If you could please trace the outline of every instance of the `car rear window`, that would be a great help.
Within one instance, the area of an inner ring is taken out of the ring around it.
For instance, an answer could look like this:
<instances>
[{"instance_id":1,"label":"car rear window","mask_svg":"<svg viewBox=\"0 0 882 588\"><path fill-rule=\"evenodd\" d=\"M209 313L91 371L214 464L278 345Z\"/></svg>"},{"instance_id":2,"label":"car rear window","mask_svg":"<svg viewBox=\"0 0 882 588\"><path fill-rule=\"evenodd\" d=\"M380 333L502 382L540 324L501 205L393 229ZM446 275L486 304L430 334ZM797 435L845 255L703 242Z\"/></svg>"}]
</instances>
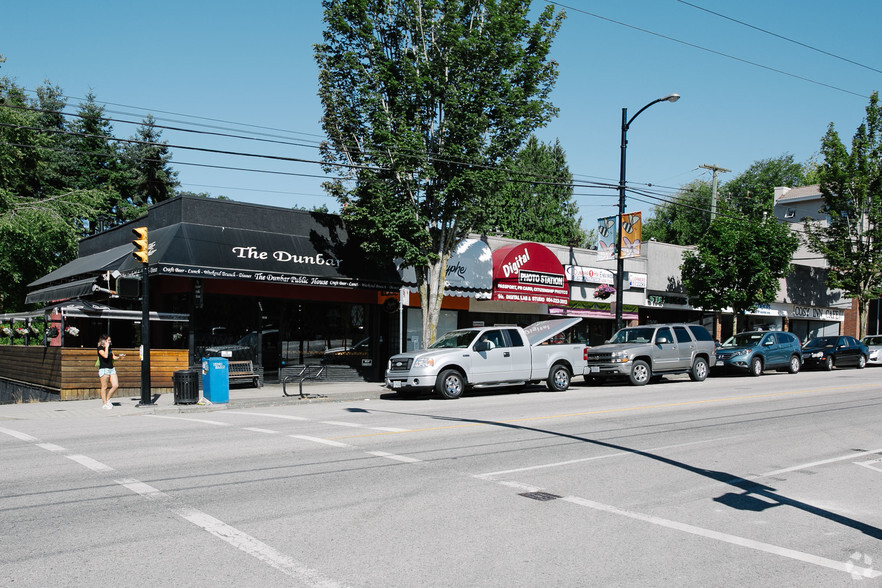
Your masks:
<instances>
[{"instance_id":1,"label":"car rear window","mask_svg":"<svg viewBox=\"0 0 882 588\"><path fill-rule=\"evenodd\" d=\"M698 325L691 325L687 327L691 332L697 341L713 341L712 337L705 327Z\"/></svg>"},{"instance_id":2,"label":"car rear window","mask_svg":"<svg viewBox=\"0 0 882 588\"><path fill-rule=\"evenodd\" d=\"M676 337L678 343L691 343L692 341L685 327L674 327L674 330Z\"/></svg>"}]
</instances>

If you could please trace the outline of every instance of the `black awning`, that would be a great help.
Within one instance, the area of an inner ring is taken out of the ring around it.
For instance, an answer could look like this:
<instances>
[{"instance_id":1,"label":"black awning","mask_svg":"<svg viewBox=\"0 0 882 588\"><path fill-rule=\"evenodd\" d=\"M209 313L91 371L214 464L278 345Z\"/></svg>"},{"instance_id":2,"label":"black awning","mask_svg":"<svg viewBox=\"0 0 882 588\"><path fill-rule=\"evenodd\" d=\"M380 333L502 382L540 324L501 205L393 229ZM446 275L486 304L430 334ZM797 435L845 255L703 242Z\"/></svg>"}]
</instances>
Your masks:
<instances>
[{"instance_id":1,"label":"black awning","mask_svg":"<svg viewBox=\"0 0 882 588\"><path fill-rule=\"evenodd\" d=\"M57 282L88 275L96 276L101 273L118 269L125 256L133 251L133 245L127 244L112 248L106 251L78 258L27 285L31 287L36 287L48 285Z\"/></svg>"},{"instance_id":2,"label":"black awning","mask_svg":"<svg viewBox=\"0 0 882 588\"><path fill-rule=\"evenodd\" d=\"M58 284L28 293L25 302L26 304L37 303L49 303L55 301L65 300L91 294L96 284L95 277L75 281Z\"/></svg>"},{"instance_id":3,"label":"black awning","mask_svg":"<svg viewBox=\"0 0 882 588\"><path fill-rule=\"evenodd\" d=\"M362 248L336 233L333 229L312 231L308 236L185 223L179 223L149 231L149 265L151 274L197 278L244 280L266 283L296 284L334 287L397 288L402 281L392 264L380 265L368 258ZM123 274L138 271L140 264L131 257L125 257L119 269Z\"/></svg>"}]
</instances>

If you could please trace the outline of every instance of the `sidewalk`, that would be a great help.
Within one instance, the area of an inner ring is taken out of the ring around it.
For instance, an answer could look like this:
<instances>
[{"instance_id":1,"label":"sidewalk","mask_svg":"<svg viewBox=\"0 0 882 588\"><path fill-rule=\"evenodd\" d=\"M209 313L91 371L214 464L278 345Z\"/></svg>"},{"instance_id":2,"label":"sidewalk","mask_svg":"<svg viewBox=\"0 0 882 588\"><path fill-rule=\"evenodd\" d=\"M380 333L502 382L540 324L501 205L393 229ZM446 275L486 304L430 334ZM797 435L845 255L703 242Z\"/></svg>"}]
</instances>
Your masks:
<instances>
[{"instance_id":1,"label":"sidewalk","mask_svg":"<svg viewBox=\"0 0 882 588\"><path fill-rule=\"evenodd\" d=\"M153 405L139 406L140 398L129 395L117 396L112 399L113 409L102 409L100 399L65 401L58 401L0 405L0 421L33 420L80 417L113 417L152 414L175 414L267 406L284 406L310 403L378 399L382 394L392 393L379 382L339 382L335 383L312 382L303 384L303 399L299 393L298 383L286 385L289 396L284 396L282 385L277 383L266 384L260 388L234 386L229 389L229 403L175 404L173 394L163 394L153 398Z\"/></svg>"}]
</instances>

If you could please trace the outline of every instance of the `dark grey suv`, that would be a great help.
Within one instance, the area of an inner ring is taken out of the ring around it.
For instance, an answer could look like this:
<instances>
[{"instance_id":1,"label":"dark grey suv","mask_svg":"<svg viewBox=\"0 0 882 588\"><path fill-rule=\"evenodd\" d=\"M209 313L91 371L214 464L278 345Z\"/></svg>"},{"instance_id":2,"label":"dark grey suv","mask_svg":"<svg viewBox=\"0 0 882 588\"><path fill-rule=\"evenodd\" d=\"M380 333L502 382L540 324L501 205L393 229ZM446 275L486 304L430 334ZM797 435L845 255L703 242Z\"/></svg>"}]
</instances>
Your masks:
<instances>
[{"instance_id":1,"label":"dark grey suv","mask_svg":"<svg viewBox=\"0 0 882 588\"><path fill-rule=\"evenodd\" d=\"M753 376L760 376L764 370L773 369L795 373L799 372L803 362L802 349L798 338L791 333L782 331L753 331L736 334L716 350L715 372L724 370L746 372Z\"/></svg>"}]
</instances>

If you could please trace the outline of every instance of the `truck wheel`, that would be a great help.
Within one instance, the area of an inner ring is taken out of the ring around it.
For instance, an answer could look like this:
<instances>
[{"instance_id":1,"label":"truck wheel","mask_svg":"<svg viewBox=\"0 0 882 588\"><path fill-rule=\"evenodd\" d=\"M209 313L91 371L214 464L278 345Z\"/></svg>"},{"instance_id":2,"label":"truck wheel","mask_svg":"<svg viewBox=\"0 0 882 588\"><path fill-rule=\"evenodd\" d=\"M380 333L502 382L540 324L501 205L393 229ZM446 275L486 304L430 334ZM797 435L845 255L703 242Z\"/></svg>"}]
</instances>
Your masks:
<instances>
[{"instance_id":1,"label":"truck wheel","mask_svg":"<svg viewBox=\"0 0 882 588\"><path fill-rule=\"evenodd\" d=\"M761 357L756 356L751 359L749 366L749 372L751 376L757 377L763 374L763 363Z\"/></svg>"},{"instance_id":2,"label":"truck wheel","mask_svg":"<svg viewBox=\"0 0 882 588\"><path fill-rule=\"evenodd\" d=\"M788 373L795 374L800 371L801 364L800 360L798 356L795 355L791 357L788 369Z\"/></svg>"},{"instance_id":3,"label":"truck wheel","mask_svg":"<svg viewBox=\"0 0 882 588\"><path fill-rule=\"evenodd\" d=\"M462 395L465 385L465 381L462 375L457 370L449 369L441 372L436 382L436 392L445 399L457 399Z\"/></svg>"},{"instance_id":4,"label":"truck wheel","mask_svg":"<svg viewBox=\"0 0 882 588\"><path fill-rule=\"evenodd\" d=\"M703 381L707 378L709 371L709 367L707 361L703 358L699 357L694 360L693 365L689 373L690 380L699 382Z\"/></svg>"},{"instance_id":5,"label":"truck wheel","mask_svg":"<svg viewBox=\"0 0 882 588\"><path fill-rule=\"evenodd\" d=\"M547 388L551 391L564 391L568 389L570 383L571 375L567 367L561 364L556 364L552 367L546 382Z\"/></svg>"},{"instance_id":6,"label":"truck wheel","mask_svg":"<svg viewBox=\"0 0 882 588\"><path fill-rule=\"evenodd\" d=\"M641 360L638 360L633 363L629 379L631 384L637 386L646 385L652 377L652 371L649 365L645 362Z\"/></svg>"}]
</instances>

